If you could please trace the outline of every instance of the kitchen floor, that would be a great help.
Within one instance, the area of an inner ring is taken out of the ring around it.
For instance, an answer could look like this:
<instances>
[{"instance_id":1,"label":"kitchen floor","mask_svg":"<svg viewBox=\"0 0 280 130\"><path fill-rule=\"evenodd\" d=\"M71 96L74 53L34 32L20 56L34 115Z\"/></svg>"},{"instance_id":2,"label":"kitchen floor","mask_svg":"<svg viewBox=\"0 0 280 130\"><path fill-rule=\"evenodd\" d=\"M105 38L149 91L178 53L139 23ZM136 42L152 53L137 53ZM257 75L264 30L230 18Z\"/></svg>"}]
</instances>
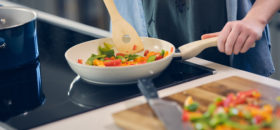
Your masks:
<instances>
[{"instance_id":1,"label":"kitchen floor","mask_svg":"<svg viewBox=\"0 0 280 130\"><path fill-rule=\"evenodd\" d=\"M100 28L105 30L109 30L109 16L105 7L103 4L103 1L99 0L81 0L83 1L77 0L8 0L10 1L29 6L30 7L53 14L76 21L89 25ZM280 59L278 58L280 47L280 12L273 17L273 18L270 23L270 27L272 47L272 54L276 70L276 71L271 77L275 79L280 80Z\"/></svg>"}]
</instances>

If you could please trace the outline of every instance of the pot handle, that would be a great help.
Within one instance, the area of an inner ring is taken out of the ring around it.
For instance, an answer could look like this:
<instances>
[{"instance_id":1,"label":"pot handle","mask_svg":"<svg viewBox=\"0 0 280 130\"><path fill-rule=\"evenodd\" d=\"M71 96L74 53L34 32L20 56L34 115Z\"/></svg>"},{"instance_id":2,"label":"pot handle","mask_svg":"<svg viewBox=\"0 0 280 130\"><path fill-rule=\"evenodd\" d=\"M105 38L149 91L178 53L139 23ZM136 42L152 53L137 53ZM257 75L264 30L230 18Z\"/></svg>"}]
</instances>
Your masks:
<instances>
[{"instance_id":1,"label":"pot handle","mask_svg":"<svg viewBox=\"0 0 280 130\"><path fill-rule=\"evenodd\" d=\"M1 38L0 36L0 49L6 48L7 44L5 42L4 38Z\"/></svg>"}]
</instances>

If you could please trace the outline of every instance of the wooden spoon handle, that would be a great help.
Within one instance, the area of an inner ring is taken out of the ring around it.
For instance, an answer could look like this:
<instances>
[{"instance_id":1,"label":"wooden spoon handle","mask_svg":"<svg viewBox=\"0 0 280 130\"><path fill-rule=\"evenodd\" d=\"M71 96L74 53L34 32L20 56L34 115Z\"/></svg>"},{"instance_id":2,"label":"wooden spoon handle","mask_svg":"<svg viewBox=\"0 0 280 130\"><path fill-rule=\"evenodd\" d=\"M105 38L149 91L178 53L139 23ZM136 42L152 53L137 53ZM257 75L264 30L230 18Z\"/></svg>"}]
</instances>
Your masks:
<instances>
[{"instance_id":1,"label":"wooden spoon handle","mask_svg":"<svg viewBox=\"0 0 280 130\"><path fill-rule=\"evenodd\" d=\"M117 9L115 5L113 0L103 0L108 11L110 15L111 20L112 22L118 20L122 19L122 18Z\"/></svg>"}]
</instances>

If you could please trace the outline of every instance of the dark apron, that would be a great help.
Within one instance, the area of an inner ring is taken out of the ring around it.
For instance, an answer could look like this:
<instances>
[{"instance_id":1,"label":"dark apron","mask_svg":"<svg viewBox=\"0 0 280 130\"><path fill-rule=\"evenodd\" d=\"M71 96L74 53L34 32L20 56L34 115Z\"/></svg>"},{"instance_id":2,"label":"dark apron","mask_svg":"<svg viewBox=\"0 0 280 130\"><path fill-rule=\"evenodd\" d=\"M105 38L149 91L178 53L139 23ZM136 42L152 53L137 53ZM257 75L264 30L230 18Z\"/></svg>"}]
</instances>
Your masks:
<instances>
[{"instance_id":1,"label":"dark apron","mask_svg":"<svg viewBox=\"0 0 280 130\"><path fill-rule=\"evenodd\" d=\"M186 43L194 41L200 39L202 34L208 33L217 32L221 30L227 21L226 2L225 0L142 0L148 32L148 36L166 40L178 47ZM220 53L216 47L212 48L209 48L203 51L198 57L218 63L226 65L230 65L230 60L229 56L225 55L224 53Z\"/></svg>"}]
</instances>

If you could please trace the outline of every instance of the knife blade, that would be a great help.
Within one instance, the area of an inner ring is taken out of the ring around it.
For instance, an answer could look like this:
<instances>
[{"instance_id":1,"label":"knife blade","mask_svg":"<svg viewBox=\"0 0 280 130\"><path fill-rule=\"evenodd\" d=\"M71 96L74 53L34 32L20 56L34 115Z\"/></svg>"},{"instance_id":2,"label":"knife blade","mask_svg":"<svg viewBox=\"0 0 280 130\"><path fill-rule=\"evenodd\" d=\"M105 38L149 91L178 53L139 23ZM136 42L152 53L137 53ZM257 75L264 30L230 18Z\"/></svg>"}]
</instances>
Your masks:
<instances>
[{"instance_id":1,"label":"knife blade","mask_svg":"<svg viewBox=\"0 0 280 130\"><path fill-rule=\"evenodd\" d=\"M183 123L181 119L182 111L181 107L175 102L174 101L170 101L164 100L159 98L156 88L155 88L151 78L144 78L138 80L138 87L148 102L148 103L159 119L161 121L162 121L165 126L166 129L169 130L192 130L192 128L190 124L188 123Z\"/></svg>"}]
</instances>

